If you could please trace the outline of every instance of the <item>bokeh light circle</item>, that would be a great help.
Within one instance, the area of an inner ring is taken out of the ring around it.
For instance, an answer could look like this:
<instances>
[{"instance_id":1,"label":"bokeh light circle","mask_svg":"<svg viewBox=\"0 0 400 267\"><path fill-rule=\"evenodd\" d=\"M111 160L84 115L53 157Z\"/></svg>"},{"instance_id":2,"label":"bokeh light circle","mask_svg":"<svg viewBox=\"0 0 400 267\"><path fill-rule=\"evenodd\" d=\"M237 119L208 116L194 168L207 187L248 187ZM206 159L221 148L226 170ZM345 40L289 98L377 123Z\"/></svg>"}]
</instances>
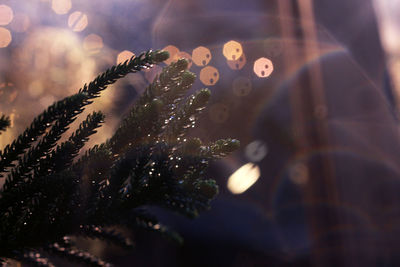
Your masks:
<instances>
[{"instance_id":1,"label":"bokeh light circle","mask_svg":"<svg viewBox=\"0 0 400 267\"><path fill-rule=\"evenodd\" d=\"M219 73L217 68L211 66L207 66L200 70L200 79L203 84L207 86L211 86L216 84L218 82L219 78Z\"/></svg>"},{"instance_id":2,"label":"bokeh light circle","mask_svg":"<svg viewBox=\"0 0 400 267\"><path fill-rule=\"evenodd\" d=\"M253 68L254 72L257 76L261 78L265 78L269 77L272 73L274 69L274 67L272 61L264 57L258 59L254 62L254 66Z\"/></svg>"},{"instance_id":3,"label":"bokeh light circle","mask_svg":"<svg viewBox=\"0 0 400 267\"><path fill-rule=\"evenodd\" d=\"M0 25L5 26L3 25L8 25L13 19L14 15L13 11L9 6L5 5L0 5Z\"/></svg>"},{"instance_id":4,"label":"bokeh light circle","mask_svg":"<svg viewBox=\"0 0 400 267\"><path fill-rule=\"evenodd\" d=\"M227 60L236 60L240 58L243 52L243 50L242 46L239 42L232 40L224 44L223 49L223 54Z\"/></svg>"},{"instance_id":5,"label":"bokeh light circle","mask_svg":"<svg viewBox=\"0 0 400 267\"><path fill-rule=\"evenodd\" d=\"M8 46L12 40L12 36L9 30L3 27L0 27L0 48L3 48Z\"/></svg>"},{"instance_id":6,"label":"bokeh light circle","mask_svg":"<svg viewBox=\"0 0 400 267\"><path fill-rule=\"evenodd\" d=\"M79 11L76 11L71 14L70 15L68 19L68 25L73 31L78 32L82 31L87 27L88 23L88 19L86 14Z\"/></svg>"},{"instance_id":7,"label":"bokeh light circle","mask_svg":"<svg viewBox=\"0 0 400 267\"><path fill-rule=\"evenodd\" d=\"M211 52L208 48L203 46L199 46L193 50L192 55L193 62L198 66L204 66L208 65L212 58L212 56Z\"/></svg>"}]
</instances>

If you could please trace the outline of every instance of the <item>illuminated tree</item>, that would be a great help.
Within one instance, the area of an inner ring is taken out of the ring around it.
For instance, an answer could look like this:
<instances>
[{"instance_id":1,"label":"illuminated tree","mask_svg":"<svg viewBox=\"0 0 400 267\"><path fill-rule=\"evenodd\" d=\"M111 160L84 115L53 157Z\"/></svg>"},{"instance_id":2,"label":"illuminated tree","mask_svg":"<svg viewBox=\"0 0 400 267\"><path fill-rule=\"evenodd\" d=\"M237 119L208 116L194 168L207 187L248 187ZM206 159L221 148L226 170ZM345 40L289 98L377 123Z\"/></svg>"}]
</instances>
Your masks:
<instances>
[{"instance_id":1,"label":"illuminated tree","mask_svg":"<svg viewBox=\"0 0 400 267\"><path fill-rule=\"evenodd\" d=\"M110 265L84 251L79 250L70 237L79 236L103 240L128 248L132 247L132 243L114 227L122 226L134 230L142 229L157 232L177 242L182 242L181 237L162 224L144 209L144 205L159 205L193 218L209 207L210 200L217 194L218 188L214 180L203 179L204 172L210 160L225 156L239 146L238 140L226 139L204 146L199 139L186 137L187 131L194 126L197 116L206 105L210 96L210 91L204 88L186 99L185 95L195 80L195 75L187 71L188 62L182 59L167 66L146 89L110 139L104 143L91 148L78 158L79 152L90 137L104 121L104 115L100 112L94 112L87 117L70 137L63 142L59 141L70 125L84 109L109 85L130 73L146 69L167 59L169 55L164 51L149 51L109 69L75 94L55 103L34 119L31 125L15 140L4 148L0 155L0 171L5 182L0 194L0 259L13 259L39 266L54 266L47 258L51 255L94 266L105 266ZM9 124L9 119L3 116L0 120L0 130L4 130Z\"/></svg>"}]
</instances>

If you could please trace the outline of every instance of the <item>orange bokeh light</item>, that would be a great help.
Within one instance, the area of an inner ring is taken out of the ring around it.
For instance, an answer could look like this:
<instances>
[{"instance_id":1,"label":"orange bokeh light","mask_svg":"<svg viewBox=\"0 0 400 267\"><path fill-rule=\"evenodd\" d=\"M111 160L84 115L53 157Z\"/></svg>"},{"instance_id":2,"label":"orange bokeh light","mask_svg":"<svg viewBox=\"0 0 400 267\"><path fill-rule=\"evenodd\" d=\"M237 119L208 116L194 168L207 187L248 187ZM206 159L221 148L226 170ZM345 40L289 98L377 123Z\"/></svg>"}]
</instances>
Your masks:
<instances>
[{"instance_id":1,"label":"orange bokeh light","mask_svg":"<svg viewBox=\"0 0 400 267\"><path fill-rule=\"evenodd\" d=\"M14 15L13 11L9 6L5 5L0 5L0 25L8 25L13 19Z\"/></svg>"},{"instance_id":2,"label":"orange bokeh light","mask_svg":"<svg viewBox=\"0 0 400 267\"><path fill-rule=\"evenodd\" d=\"M120 52L117 57L117 62L116 60L117 64L119 64L125 62L125 61L130 59L134 56L136 55L132 52L128 50L123 50L125 51Z\"/></svg>"},{"instance_id":3,"label":"orange bokeh light","mask_svg":"<svg viewBox=\"0 0 400 267\"><path fill-rule=\"evenodd\" d=\"M12 40L12 38L11 34L9 30L3 27L0 27L0 48L3 48L8 46Z\"/></svg>"},{"instance_id":4,"label":"orange bokeh light","mask_svg":"<svg viewBox=\"0 0 400 267\"><path fill-rule=\"evenodd\" d=\"M88 34L90 35L86 36L83 42L83 48L91 54L95 54L99 52L103 47L103 40L99 35L93 34Z\"/></svg>"},{"instance_id":5,"label":"orange bokeh light","mask_svg":"<svg viewBox=\"0 0 400 267\"><path fill-rule=\"evenodd\" d=\"M68 21L68 25L73 31L78 32L82 31L87 27L88 23L88 19L86 14L79 11L75 11L69 16Z\"/></svg>"},{"instance_id":6,"label":"orange bokeh light","mask_svg":"<svg viewBox=\"0 0 400 267\"><path fill-rule=\"evenodd\" d=\"M52 0L52 8L55 13L60 15L68 13L72 6L71 0Z\"/></svg>"}]
</instances>

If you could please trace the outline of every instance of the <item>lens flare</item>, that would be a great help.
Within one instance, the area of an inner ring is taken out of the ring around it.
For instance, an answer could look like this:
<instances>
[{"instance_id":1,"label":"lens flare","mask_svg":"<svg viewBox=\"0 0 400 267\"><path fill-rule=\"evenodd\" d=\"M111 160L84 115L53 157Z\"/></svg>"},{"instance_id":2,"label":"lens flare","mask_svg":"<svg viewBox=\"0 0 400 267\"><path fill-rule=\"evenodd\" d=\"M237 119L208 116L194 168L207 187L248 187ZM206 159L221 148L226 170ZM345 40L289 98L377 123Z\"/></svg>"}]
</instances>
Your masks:
<instances>
[{"instance_id":1,"label":"lens flare","mask_svg":"<svg viewBox=\"0 0 400 267\"><path fill-rule=\"evenodd\" d=\"M259 167L255 164L251 163L247 163L241 167L230 176L228 180L227 185L228 189L234 194L239 194L243 193L247 190L259 179L260 175L260 171Z\"/></svg>"},{"instance_id":2,"label":"lens flare","mask_svg":"<svg viewBox=\"0 0 400 267\"><path fill-rule=\"evenodd\" d=\"M246 96L251 92L252 88L252 83L250 79L246 77L240 76L238 77L236 77L233 82L233 93L237 96Z\"/></svg>"},{"instance_id":3,"label":"lens flare","mask_svg":"<svg viewBox=\"0 0 400 267\"><path fill-rule=\"evenodd\" d=\"M247 61L244 53L236 60L227 60L227 63L230 69L231 68L233 70L239 70L243 68L246 64Z\"/></svg>"}]
</instances>

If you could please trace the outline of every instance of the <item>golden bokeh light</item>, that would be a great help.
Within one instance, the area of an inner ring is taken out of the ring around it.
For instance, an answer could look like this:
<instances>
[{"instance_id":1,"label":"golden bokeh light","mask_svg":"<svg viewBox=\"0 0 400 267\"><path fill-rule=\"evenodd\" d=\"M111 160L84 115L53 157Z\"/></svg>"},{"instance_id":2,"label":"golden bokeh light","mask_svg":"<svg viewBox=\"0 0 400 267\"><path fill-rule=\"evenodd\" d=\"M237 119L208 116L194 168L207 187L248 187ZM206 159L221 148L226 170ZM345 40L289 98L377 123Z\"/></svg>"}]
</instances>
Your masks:
<instances>
[{"instance_id":1,"label":"golden bokeh light","mask_svg":"<svg viewBox=\"0 0 400 267\"><path fill-rule=\"evenodd\" d=\"M132 52L128 50L123 50L125 51L120 52L117 57L116 63L119 64L125 62L126 60L130 60L131 58L135 56L136 55Z\"/></svg>"},{"instance_id":2,"label":"golden bokeh light","mask_svg":"<svg viewBox=\"0 0 400 267\"><path fill-rule=\"evenodd\" d=\"M91 54L95 54L99 52L103 47L103 40L99 35L95 34L90 34L84 38L83 43L83 48L88 52Z\"/></svg>"},{"instance_id":3,"label":"golden bokeh light","mask_svg":"<svg viewBox=\"0 0 400 267\"><path fill-rule=\"evenodd\" d=\"M52 0L52 8L55 13L60 15L68 13L72 6L71 0Z\"/></svg>"},{"instance_id":4,"label":"golden bokeh light","mask_svg":"<svg viewBox=\"0 0 400 267\"><path fill-rule=\"evenodd\" d=\"M247 61L244 53L236 60L227 60L228 67L234 70L238 70L242 69L245 65Z\"/></svg>"},{"instance_id":5,"label":"golden bokeh light","mask_svg":"<svg viewBox=\"0 0 400 267\"><path fill-rule=\"evenodd\" d=\"M192 59L191 55L183 51L179 51L181 52L176 53L174 57L174 60L172 61L176 61L183 58L187 60L188 60L188 68L189 70L192 65Z\"/></svg>"},{"instance_id":6,"label":"golden bokeh light","mask_svg":"<svg viewBox=\"0 0 400 267\"><path fill-rule=\"evenodd\" d=\"M71 14L70 15L68 19L68 25L72 30L76 32L80 32L84 30L87 27L88 23L88 19L86 14L79 11L76 11Z\"/></svg>"},{"instance_id":7,"label":"golden bokeh light","mask_svg":"<svg viewBox=\"0 0 400 267\"><path fill-rule=\"evenodd\" d=\"M243 50L242 46L239 42L232 40L224 44L223 49L223 54L227 60L236 60L240 58L243 52Z\"/></svg>"},{"instance_id":8,"label":"golden bokeh light","mask_svg":"<svg viewBox=\"0 0 400 267\"><path fill-rule=\"evenodd\" d=\"M212 121L216 123L224 123L229 117L229 108L227 105L220 103L219 103L212 105L209 109L209 116Z\"/></svg>"},{"instance_id":9,"label":"golden bokeh light","mask_svg":"<svg viewBox=\"0 0 400 267\"><path fill-rule=\"evenodd\" d=\"M218 70L214 67L210 66L207 66L200 70L200 79L203 84L207 86L211 86L216 84L218 82L219 78L219 74Z\"/></svg>"},{"instance_id":10,"label":"golden bokeh light","mask_svg":"<svg viewBox=\"0 0 400 267\"><path fill-rule=\"evenodd\" d=\"M171 63L175 60L175 56L178 52L179 54L179 50L176 46L170 45L167 46L162 49L163 50L168 51L170 56L167 60L164 61L164 63L169 64Z\"/></svg>"},{"instance_id":11,"label":"golden bokeh light","mask_svg":"<svg viewBox=\"0 0 400 267\"><path fill-rule=\"evenodd\" d=\"M254 63L254 69L253 67L254 72L257 76L261 78L265 78L269 77L272 73L274 69L272 61L264 57L257 59Z\"/></svg>"},{"instance_id":12,"label":"golden bokeh light","mask_svg":"<svg viewBox=\"0 0 400 267\"><path fill-rule=\"evenodd\" d=\"M233 93L237 96L245 96L249 94L251 92L252 88L252 83L250 79L246 77L240 76L236 78L235 78L233 82Z\"/></svg>"},{"instance_id":13,"label":"golden bokeh light","mask_svg":"<svg viewBox=\"0 0 400 267\"><path fill-rule=\"evenodd\" d=\"M3 48L8 46L12 40L12 38L11 34L9 30L3 27L0 27L0 48Z\"/></svg>"},{"instance_id":14,"label":"golden bokeh light","mask_svg":"<svg viewBox=\"0 0 400 267\"><path fill-rule=\"evenodd\" d=\"M30 21L29 17L25 14L21 13L16 13L13 20L10 25L11 29L16 32L25 32L30 26Z\"/></svg>"},{"instance_id":15,"label":"golden bokeh light","mask_svg":"<svg viewBox=\"0 0 400 267\"><path fill-rule=\"evenodd\" d=\"M14 15L13 11L9 6L5 5L0 5L0 25L8 25L13 19Z\"/></svg>"},{"instance_id":16,"label":"golden bokeh light","mask_svg":"<svg viewBox=\"0 0 400 267\"><path fill-rule=\"evenodd\" d=\"M198 66L204 66L208 65L212 58L212 56L211 52L208 48L203 46L198 46L200 47L195 48L192 53L192 59L194 63Z\"/></svg>"},{"instance_id":17,"label":"golden bokeh light","mask_svg":"<svg viewBox=\"0 0 400 267\"><path fill-rule=\"evenodd\" d=\"M251 163L247 163L234 172L229 178L227 184L228 189L234 194L239 194L243 193L247 190L259 179L261 172L260 173L260 168L255 164Z\"/></svg>"}]
</instances>

